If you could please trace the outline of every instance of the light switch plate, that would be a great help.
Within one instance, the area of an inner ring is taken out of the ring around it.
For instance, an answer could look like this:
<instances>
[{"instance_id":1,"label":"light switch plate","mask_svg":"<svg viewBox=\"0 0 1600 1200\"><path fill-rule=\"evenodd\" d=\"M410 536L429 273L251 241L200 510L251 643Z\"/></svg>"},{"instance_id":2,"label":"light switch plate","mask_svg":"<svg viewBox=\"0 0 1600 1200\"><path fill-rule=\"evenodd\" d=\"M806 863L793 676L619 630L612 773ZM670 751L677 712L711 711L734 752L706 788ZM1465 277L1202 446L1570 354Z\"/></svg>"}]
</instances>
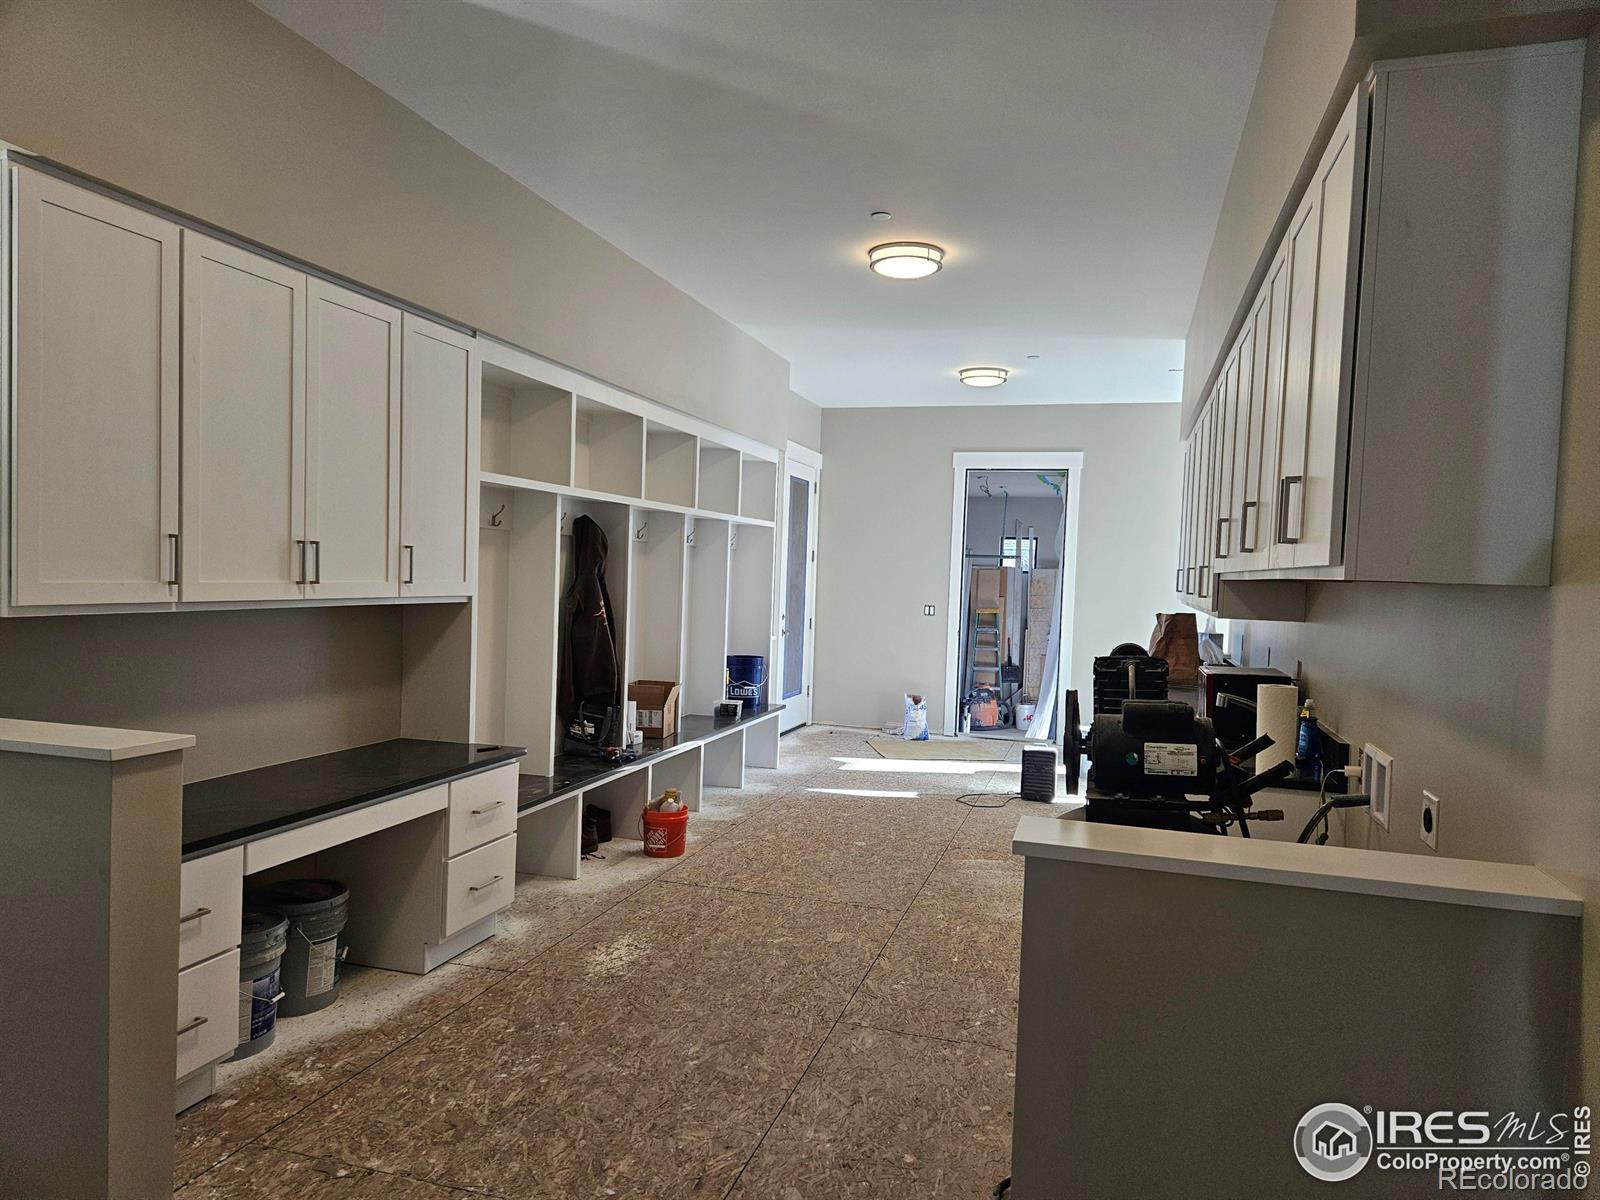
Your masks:
<instances>
[{"instance_id":1,"label":"light switch plate","mask_svg":"<svg viewBox=\"0 0 1600 1200\"><path fill-rule=\"evenodd\" d=\"M1441 801L1434 793L1424 790L1422 794L1423 802L1420 823L1420 838L1432 849L1437 851L1438 832Z\"/></svg>"},{"instance_id":2,"label":"light switch plate","mask_svg":"<svg viewBox=\"0 0 1600 1200\"><path fill-rule=\"evenodd\" d=\"M1387 831L1389 827L1390 799L1392 791L1393 756L1369 743L1363 749L1362 788L1370 797L1370 812L1373 820Z\"/></svg>"}]
</instances>

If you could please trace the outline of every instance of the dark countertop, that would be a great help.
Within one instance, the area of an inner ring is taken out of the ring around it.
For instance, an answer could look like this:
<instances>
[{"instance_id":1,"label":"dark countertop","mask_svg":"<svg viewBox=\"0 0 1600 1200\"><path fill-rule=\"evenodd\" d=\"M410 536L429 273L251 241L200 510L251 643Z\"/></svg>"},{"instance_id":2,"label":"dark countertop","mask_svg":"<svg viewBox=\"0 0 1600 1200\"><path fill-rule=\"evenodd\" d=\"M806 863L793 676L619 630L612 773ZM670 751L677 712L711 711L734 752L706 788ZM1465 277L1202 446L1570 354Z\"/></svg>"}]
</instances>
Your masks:
<instances>
[{"instance_id":1,"label":"dark countertop","mask_svg":"<svg viewBox=\"0 0 1600 1200\"><path fill-rule=\"evenodd\" d=\"M183 788L182 842L184 859L237 845L481 770L523 757L523 748L412 739L396 739L187 784Z\"/></svg>"},{"instance_id":2,"label":"dark countertop","mask_svg":"<svg viewBox=\"0 0 1600 1200\"><path fill-rule=\"evenodd\" d=\"M518 808L522 811L603 781L608 776L621 774L667 752L698 743L734 728L752 723L782 711L783 705L770 705L766 708L732 719L691 715L680 717L678 734L666 739L646 739L637 758L627 763L610 763L586 754L569 752L557 754L554 762L554 776L543 776L524 773L520 777Z\"/></svg>"}]
</instances>

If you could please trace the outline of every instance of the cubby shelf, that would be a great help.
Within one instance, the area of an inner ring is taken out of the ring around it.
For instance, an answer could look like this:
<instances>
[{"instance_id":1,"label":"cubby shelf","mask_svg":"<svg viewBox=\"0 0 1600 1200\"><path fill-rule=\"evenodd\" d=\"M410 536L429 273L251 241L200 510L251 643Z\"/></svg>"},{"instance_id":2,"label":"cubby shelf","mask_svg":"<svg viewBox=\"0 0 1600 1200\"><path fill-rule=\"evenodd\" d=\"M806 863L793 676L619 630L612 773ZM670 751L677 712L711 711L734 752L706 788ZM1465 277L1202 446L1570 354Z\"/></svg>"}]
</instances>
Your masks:
<instances>
[{"instance_id":1,"label":"cubby shelf","mask_svg":"<svg viewBox=\"0 0 1600 1200\"><path fill-rule=\"evenodd\" d=\"M742 516L723 512L680 505L652 499L646 499L557 484L541 480L483 470L479 475L482 486L540 492L583 500L591 500L617 504L653 511L732 522L738 524L770 528L775 527L775 520L752 516Z\"/></svg>"}]
</instances>

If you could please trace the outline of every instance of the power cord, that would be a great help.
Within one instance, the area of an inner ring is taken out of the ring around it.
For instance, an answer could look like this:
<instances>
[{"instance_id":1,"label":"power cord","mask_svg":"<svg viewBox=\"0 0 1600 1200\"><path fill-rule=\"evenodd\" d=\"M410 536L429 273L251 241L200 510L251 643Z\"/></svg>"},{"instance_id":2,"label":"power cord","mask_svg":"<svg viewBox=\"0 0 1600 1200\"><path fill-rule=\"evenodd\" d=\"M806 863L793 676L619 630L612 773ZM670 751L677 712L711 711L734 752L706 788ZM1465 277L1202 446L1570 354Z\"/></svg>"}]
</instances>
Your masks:
<instances>
[{"instance_id":1,"label":"power cord","mask_svg":"<svg viewBox=\"0 0 1600 1200\"><path fill-rule=\"evenodd\" d=\"M1310 844L1313 832L1320 822L1322 829L1315 842L1319 846L1326 844L1331 834L1327 819L1333 810L1368 806L1371 795L1364 793L1356 793L1337 796L1330 800L1327 793L1329 783L1334 776L1349 778L1352 773L1342 768L1324 773L1319 791L1319 807L1303 829L1296 841L1301 844Z\"/></svg>"},{"instance_id":2,"label":"power cord","mask_svg":"<svg viewBox=\"0 0 1600 1200\"><path fill-rule=\"evenodd\" d=\"M1015 795L1001 795L996 792L966 792L966 794L955 797L955 803L968 806L968 808L1003 808L1014 800L1021 800L1021 794ZM976 805L969 799L974 795L985 795L994 801L996 797L1001 802L996 805Z\"/></svg>"}]
</instances>

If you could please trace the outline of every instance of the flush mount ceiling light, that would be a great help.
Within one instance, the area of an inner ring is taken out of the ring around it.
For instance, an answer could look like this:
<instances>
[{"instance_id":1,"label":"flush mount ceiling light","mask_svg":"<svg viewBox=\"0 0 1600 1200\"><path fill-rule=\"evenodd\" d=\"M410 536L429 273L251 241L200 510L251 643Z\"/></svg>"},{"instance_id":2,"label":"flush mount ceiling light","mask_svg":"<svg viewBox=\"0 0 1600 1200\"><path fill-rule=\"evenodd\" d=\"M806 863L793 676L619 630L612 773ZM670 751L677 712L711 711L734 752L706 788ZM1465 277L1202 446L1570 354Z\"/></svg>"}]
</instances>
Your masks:
<instances>
[{"instance_id":1,"label":"flush mount ceiling light","mask_svg":"<svg viewBox=\"0 0 1600 1200\"><path fill-rule=\"evenodd\" d=\"M930 243L905 241L879 244L870 248L867 253L869 268L877 274L894 279L918 279L934 274L942 268L945 252L943 248Z\"/></svg>"},{"instance_id":2,"label":"flush mount ceiling light","mask_svg":"<svg viewBox=\"0 0 1600 1200\"><path fill-rule=\"evenodd\" d=\"M1009 372L1007 368L992 366L975 366L958 369L958 377L962 383L972 387L987 388L999 386L1008 380Z\"/></svg>"}]
</instances>

